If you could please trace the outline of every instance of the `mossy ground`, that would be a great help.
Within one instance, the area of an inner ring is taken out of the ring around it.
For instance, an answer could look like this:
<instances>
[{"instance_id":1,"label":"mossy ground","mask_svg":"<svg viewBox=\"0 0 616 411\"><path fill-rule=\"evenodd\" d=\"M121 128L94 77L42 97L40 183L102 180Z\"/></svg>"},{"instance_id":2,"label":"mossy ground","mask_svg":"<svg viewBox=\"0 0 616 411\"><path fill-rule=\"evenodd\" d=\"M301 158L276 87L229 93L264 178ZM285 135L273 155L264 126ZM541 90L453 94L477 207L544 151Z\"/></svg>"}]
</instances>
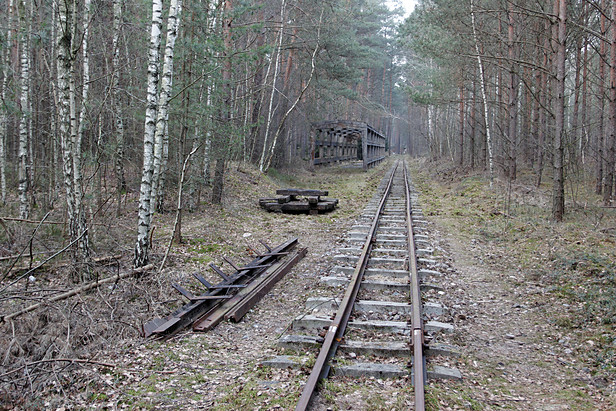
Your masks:
<instances>
[{"instance_id":1,"label":"mossy ground","mask_svg":"<svg viewBox=\"0 0 616 411\"><path fill-rule=\"evenodd\" d=\"M468 345L472 354L460 366L469 371L477 390L470 389L468 380L458 383L434 386L429 391L433 410L447 407L473 409L612 409L615 397L616 337L613 324L616 320L615 241L616 209L601 207L599 197L584 188L593 186L590 182L574 181L568 186L567 211L563 222L555 223L550 218L550 181L538 188L533 186L533 175L523 173L512 183L497 179L491 188L488 178L481 173L461 173L448 163L433 164L429 167L419 160L412 163L413 176L425 214L436 223L450 243L456 264L464 273L456 281L461 288L459 298L475 298L474 308L465 310L461 327L468 326L468 334L460 338L462 344ZM514 322L515 341L500 341L508 331L490 330L495 324L506 327ZM508 349L513 362L506 362ZM545 377L551 373L556 373L551 380ZM473 292L474 286L484 293ZM523 358L516 358L517 349ZM489 358L497 358L495 365Z\"/></svg>"}]
</instances>

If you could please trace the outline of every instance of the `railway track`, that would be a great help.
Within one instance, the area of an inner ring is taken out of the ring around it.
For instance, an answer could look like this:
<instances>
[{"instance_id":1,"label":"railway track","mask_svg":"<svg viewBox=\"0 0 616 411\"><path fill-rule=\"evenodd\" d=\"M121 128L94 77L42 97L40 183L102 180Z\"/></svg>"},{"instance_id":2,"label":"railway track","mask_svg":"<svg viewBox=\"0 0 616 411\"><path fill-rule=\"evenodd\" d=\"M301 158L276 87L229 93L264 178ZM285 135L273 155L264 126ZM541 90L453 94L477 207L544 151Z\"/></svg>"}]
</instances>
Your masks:
<instances>
[{"instance_id":1,"label":"railway track","mask_svg":"<svg viewBox=\"0 0 616 411\"><path fill-rule=\"evenodd\" d=\"M332 374L346 376L374 376L378 378L410 378L414 387L414 404L416 410L423 410L425 401L424 388L428 378L459 378L459 371L435 365L428 370L426 358L436 355L456 355L457 351L452 347L435 343L437 334L454 332L452 325L437 321L447 310L436 300L442 289L430 281L442 279L442 274L432 269L437 262L431 259L430 239L423 233L425 222L420 209L415 206L416 197L413 193L405 164L399 160L387 174L369 205L347 238L346 244L335 258L340 265L334 268L335 275L320 279L333 287L346 287L343 297L311 297L306 304L309 314L298 317L293 324L292 330L304 333L282 336L278 344L287 348L312 346L320 349L314 365L297 404L296 410L309 409L313 404L319 381ZM338 352L344 352L357 361L336 361Z\"/></svg>"}]
</instances>

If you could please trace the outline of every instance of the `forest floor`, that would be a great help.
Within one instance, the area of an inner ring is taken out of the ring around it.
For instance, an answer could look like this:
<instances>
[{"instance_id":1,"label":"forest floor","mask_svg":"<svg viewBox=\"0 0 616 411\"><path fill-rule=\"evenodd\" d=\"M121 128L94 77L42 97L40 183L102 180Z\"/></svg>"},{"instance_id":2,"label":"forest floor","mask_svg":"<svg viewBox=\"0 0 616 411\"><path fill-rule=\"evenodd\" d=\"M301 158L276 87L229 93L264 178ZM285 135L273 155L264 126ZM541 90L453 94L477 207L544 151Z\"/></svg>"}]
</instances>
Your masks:
<instances>
[{"instance_id":1,"label":"forest floor","mask_svg":"<svg viewBox=\"0 0 616 411\"><path fill-rule=\"evenodd\" d=\"M246 166L229 170L223 208L203 203L199 211L184 214L182 230L185 244L173 246L168 266L160 274L151 273L50 307L44 312L30 313L2 326L2 362L0 377L0 407L23 409L119 408L156 409L293 409L309 369L279 370L260 366L262 361L284 352L275 343L296 316L304 314L307 297L331 294L318 280L335 266L333 256L375 190L388 163L366 172L340 167L265 176ZM483 174L457 172L447 164L427 164L415 159L410 166L439 259L447 269L445 302L457 329L449 341L461 348L461 357L448 363L462 371L462 381L431 382L427 389L428 409L492 409L549 410L612 409L616 407L616 246L616 210L597 207L595 197L572 185L582 202L571 203L564 223L554 224L549 221L549 188L535 189L524 174L510 186L497 180L493 189ZM248 248L259 249L258 239L275 245L296 236L309 253L240 323L224 322L208 333L185 332L167 341L146 341L138 334L141 324L157 316L166 316L183 301L170 285L171 281L193 286L189 279L191 272L206 272L209 261L222 265L222 255L242 262ZM318 409L410 409L412 397L409 381L332 378L321 387ZM273 214L260 210L256 199L272 195L280 187L325 189L341 203L335 212L318 216ZM125 209L114 230L99 234L99 253L119 251L126 255L123 269L128 268L133 241L134 210ZM159 262L171 235L173 214L156 215L153 257ZM99 364L47 364L43 370L35 362L47 357L90 358ZM37 274L36 284L43 288L59 287L56 274ZM314 360L315 352L295 353L307 366ZM23 301L9 305L2 299L2 314L14 311Z\"/></svg>"}]
</instances>

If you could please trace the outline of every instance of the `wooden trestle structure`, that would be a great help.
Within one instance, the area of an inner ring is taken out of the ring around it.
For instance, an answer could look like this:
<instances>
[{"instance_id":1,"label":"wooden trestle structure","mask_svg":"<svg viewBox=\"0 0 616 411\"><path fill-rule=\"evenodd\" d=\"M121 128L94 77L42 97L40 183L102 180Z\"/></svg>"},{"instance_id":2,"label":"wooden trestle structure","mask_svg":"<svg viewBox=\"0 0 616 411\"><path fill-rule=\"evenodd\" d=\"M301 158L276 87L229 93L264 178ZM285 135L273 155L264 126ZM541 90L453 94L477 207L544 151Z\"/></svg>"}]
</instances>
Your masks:
<instances>
[{"instance_id":1,"label":"wooden trestle structure","mask_svg":"<svg viewBox=\"0 0 616 411\"><path fill-rule=\"evenodd\" d=\"M312 129L313 138L311 152L313 165L329 164L347 161L363 161L363 170L376 165L386 157L387 137L382 134L364 122L343 120L314 123Z\"/></svg>"}]
</instances>

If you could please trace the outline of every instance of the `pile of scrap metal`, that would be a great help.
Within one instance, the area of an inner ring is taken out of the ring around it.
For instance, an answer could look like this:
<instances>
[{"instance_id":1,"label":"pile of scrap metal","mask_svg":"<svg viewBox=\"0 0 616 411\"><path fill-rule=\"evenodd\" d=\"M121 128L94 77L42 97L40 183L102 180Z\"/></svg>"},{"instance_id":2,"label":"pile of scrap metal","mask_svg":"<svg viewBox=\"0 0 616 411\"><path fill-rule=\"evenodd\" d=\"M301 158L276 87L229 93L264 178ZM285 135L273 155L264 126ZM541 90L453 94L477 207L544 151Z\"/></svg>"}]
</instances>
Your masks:
<instances>
[{"instance_id":1,"label":"pile of scrap metal","mask_svg":"<svg viewBox=\"0 0 616 411\"><path fill-rule=\"evenodd\" d=\"M275 192L279 197L271 198L263 198L259 199L260 206L268 211L291 213L309 213L311 215L334 210L338 203L338 199L333 199L321 198L328 195L328 191L307 189L280 189Z\"/></svg>"},{"instance_id":2,"label":"pile of scrap metal","mask_svg":"<svg viewBox=\"0 0 616 411\"><path fill-rule=\"evenodd\" d=\"M206 331L212 328L224 320L238 321L298 262L306 255L308 249L297 247L299 239L295 238L287 241L277 247L271 248L261 241L267 252L258 255L249 264L239 267L224 258L235 270L233 274L227 275L217 266L210 264L210 268L221 277L222 281L217 284L212 284L199 274L192 274L206 289L206 293L195 295L178 284L171 285L190 301L166 317L153 319L144 325L144 335L162 338L170 336L189 326L196 331Z\"/></svg>"}]
</instances>

